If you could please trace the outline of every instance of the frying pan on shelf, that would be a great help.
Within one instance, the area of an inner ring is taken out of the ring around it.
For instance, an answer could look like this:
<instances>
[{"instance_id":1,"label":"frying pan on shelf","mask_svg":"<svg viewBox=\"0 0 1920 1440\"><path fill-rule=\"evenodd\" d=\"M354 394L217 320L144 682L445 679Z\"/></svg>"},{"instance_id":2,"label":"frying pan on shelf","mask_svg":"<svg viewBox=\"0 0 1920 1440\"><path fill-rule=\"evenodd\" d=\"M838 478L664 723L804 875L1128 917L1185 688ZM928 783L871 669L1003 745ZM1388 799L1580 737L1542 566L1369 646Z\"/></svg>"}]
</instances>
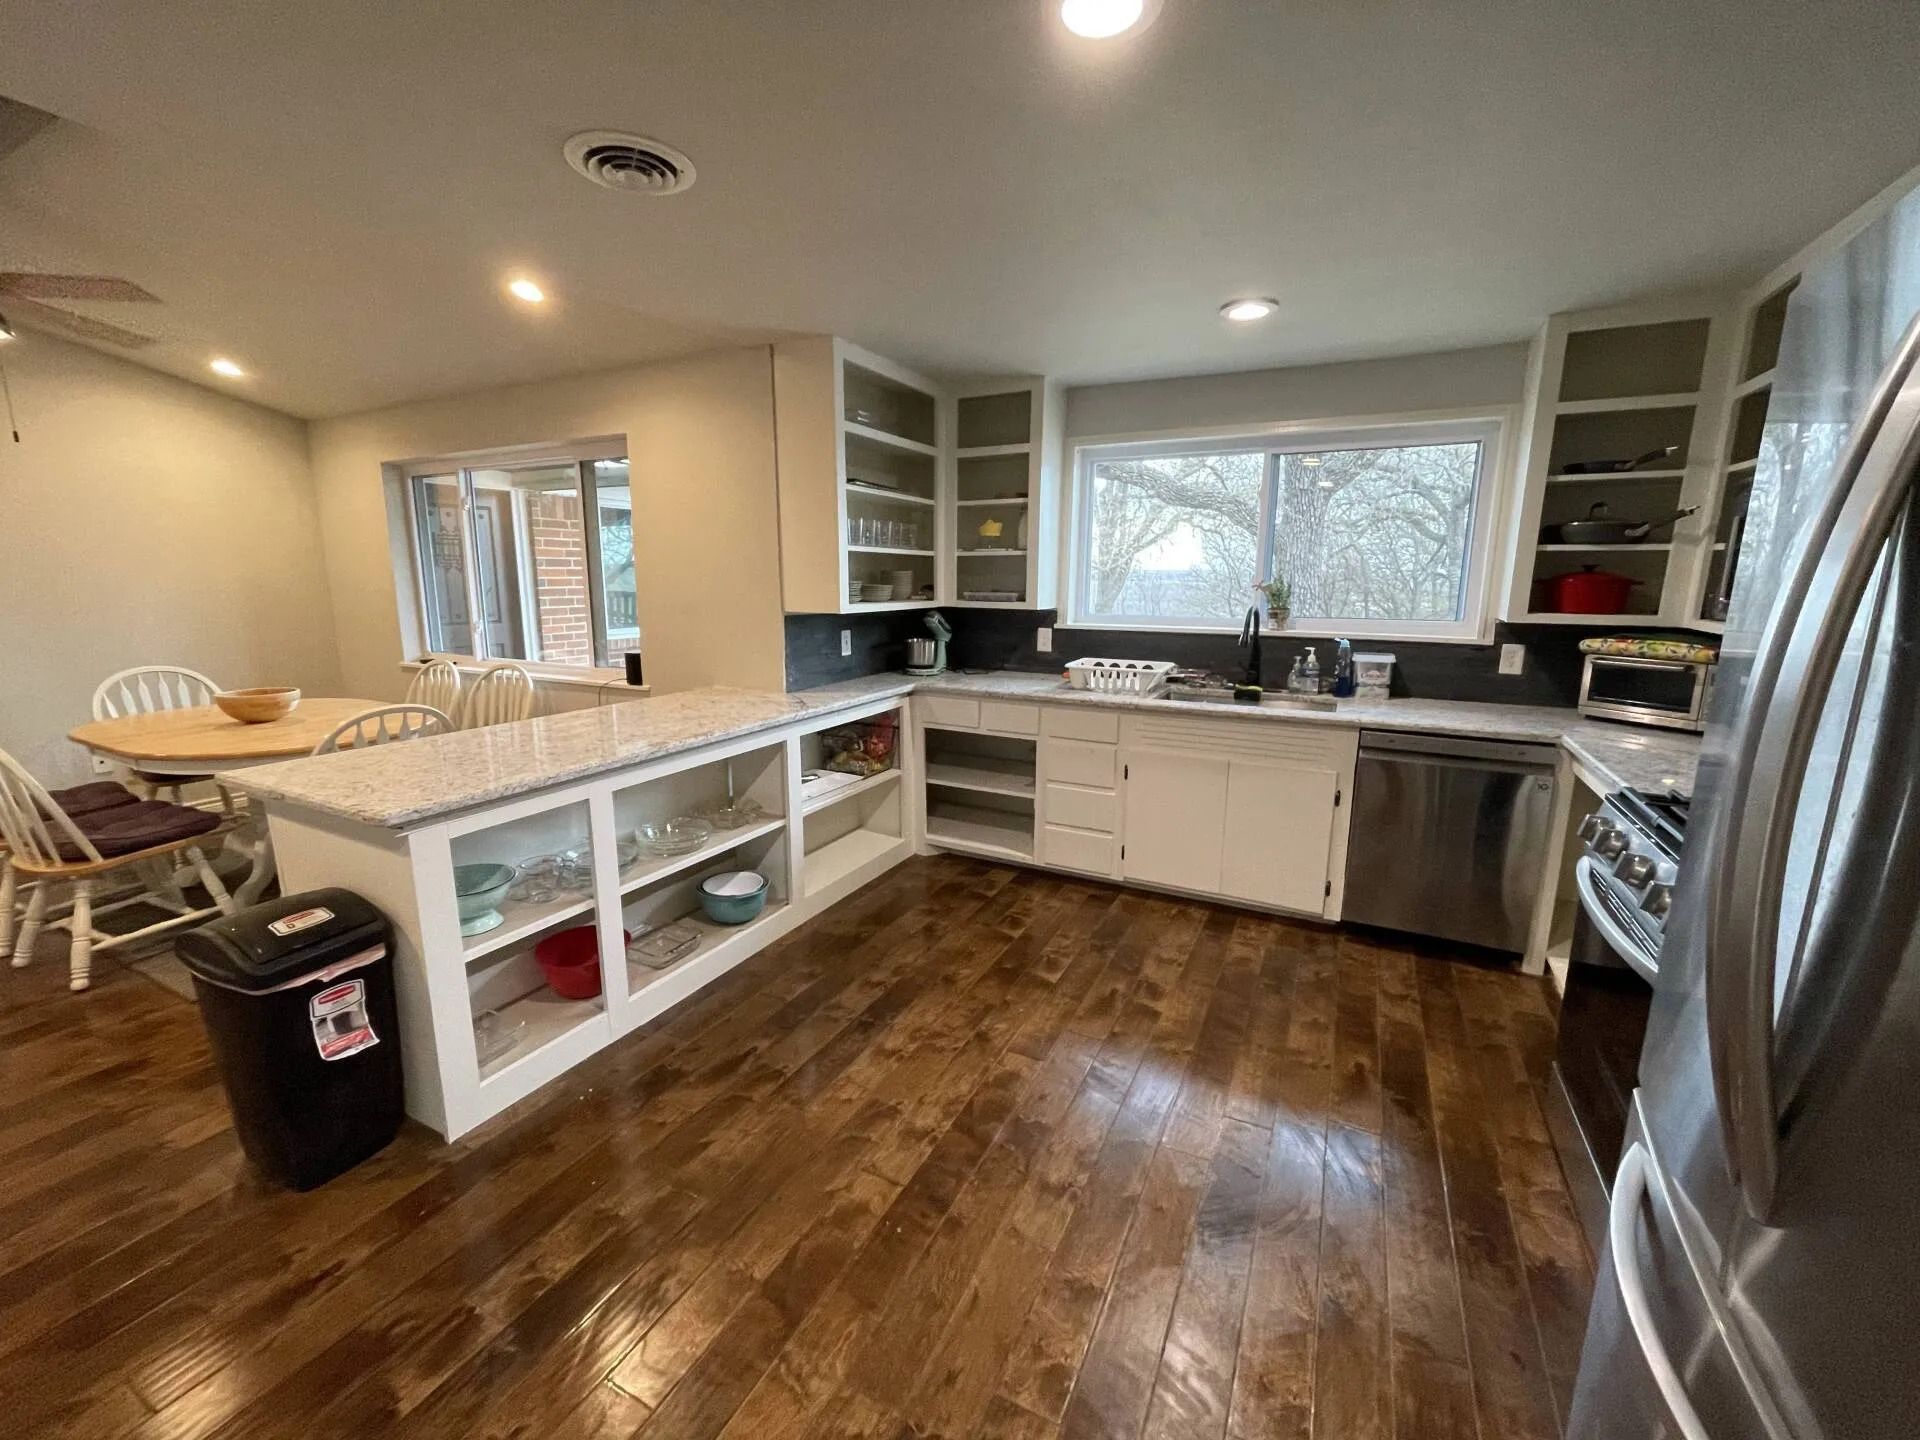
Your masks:
<instances>
[{"instance_id":1,"label":"frying pan on shelf","mask_svg":"<svg viewBox=\"0 0 1920 1440\"><path fill-rule=\"evenodd\" d=\"M1586 518L1543 528L1544 543L1581 544L1630 544L1644 542L1653 530L1672 524L1697 512L1699 506L1690 506L1650 520L1638 521L1612 519L1607 503L1603 501L1592 504Z\"/></svg>"}]
</instances>

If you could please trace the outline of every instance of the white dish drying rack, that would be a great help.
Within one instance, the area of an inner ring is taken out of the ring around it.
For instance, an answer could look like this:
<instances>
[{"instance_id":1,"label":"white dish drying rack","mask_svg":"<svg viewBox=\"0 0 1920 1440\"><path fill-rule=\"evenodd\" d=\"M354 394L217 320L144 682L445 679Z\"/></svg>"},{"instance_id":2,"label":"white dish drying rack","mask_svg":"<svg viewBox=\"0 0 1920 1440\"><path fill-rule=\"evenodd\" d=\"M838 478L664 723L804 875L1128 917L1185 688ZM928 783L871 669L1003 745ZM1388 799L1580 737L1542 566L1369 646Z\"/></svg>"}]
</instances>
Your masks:
<instances>
[{"instance_id":1,"label":"white dish drying rack","mask_svg":"<svg viewBox=\"0 0 1920 1440\"><path fill-rule=\"evenodd\" d=\"M1065 668L1070 688L1098 692L1150 696L1165 686L1175 667L1174 662L1129 660L1088 657L1070 662Z\"/></svg>"}]
</instances>

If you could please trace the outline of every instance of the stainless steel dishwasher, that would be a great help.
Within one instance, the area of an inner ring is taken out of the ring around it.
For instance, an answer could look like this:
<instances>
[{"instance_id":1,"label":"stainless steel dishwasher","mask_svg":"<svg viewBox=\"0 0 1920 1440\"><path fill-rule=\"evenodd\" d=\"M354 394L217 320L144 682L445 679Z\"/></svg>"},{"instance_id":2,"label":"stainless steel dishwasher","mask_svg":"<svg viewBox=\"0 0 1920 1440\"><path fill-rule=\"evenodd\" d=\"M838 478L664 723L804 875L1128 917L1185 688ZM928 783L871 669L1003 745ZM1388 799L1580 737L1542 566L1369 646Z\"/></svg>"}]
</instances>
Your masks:
<instances>
[{"instance_id":1,"label":"stainless steel dishwasher","mask_svg":"<svg viewBox=\"0 0 1920 1440\"><path fill-rule=\"evenodd\" d=\"M1459 739L1385 731L1361 732L1341 919L1509 951L1524 951L1550 840L1556 755L1554 746Z\"/></svg>"}]
</instances>

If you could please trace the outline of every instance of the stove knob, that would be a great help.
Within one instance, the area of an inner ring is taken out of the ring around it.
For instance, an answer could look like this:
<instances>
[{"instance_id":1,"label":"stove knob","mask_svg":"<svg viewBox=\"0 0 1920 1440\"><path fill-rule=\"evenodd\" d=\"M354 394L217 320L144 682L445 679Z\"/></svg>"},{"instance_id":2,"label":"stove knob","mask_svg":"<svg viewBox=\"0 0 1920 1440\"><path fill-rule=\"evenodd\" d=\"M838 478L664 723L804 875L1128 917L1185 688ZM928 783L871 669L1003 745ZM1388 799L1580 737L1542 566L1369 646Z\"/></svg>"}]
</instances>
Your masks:
<instances>
[{"instance_id":1,"label":"stove knob","mask_svg":"<svg viewBox=\"0 0 1920 1440\"><path fill-rule=\"evenodd\" d=\"M1671 887L1663 882L1649 885L1641 900L1641 908L1653 918L1664 921L1671 907Z\"/></svg>"},{"instance_id":2,"label":"stove knob","mask_svg":"<svg viewBox=\"0 0 1920 1440\"><path fill-rule=\"evenodd\" d=\"M1629 851L1616 864L1612 873L1631 888L1641 889L1649 885L1655 874L1655 862L1651 857Z\"/></svg>"},{"instance_id":3,"label":"stove knob","mask_svg":"<svg viewBox=\"0 0 1920 1440\"><path fill-rule=\"evenodd\" d=\"M1603 813L1595 812L1584 817L1578 829L1578 837L1582 843L1591 842L1600 831L1607 827Z\"/></svg>"},{"instance_id":4,"label":"stove knob","mask_svg":"<svg viewBox=\"0 0 1920 1440\"><path fill-rule=\"evenodd\" d=\"M1623 830L1603 823L1589 843L1596 854L1604 859L1613 860L1625 853L1628 837Z\"/></svg>"}]
</instances>

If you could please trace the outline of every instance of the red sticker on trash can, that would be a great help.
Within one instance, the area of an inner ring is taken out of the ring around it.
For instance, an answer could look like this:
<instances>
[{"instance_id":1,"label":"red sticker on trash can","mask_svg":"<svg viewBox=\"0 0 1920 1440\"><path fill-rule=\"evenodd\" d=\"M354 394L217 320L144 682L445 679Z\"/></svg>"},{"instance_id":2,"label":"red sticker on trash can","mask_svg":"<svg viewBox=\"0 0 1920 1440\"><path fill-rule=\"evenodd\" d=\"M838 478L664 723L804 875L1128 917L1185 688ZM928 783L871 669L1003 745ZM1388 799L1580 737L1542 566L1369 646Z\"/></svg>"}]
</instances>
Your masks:
<instances>
[{"instance_id":1,"label":"red sticker on trash can","mask_svg":"<svg viewBox=\"0 0 1920 1440\"><path fill-rule=\"evenodd\" d=\"M309 1008L316 1046L320 1057L326 1061L340 1060L379 1043L366 1010L364 983L357 979L327 988L311 998Z\"/></svg>"}]
</instances>

